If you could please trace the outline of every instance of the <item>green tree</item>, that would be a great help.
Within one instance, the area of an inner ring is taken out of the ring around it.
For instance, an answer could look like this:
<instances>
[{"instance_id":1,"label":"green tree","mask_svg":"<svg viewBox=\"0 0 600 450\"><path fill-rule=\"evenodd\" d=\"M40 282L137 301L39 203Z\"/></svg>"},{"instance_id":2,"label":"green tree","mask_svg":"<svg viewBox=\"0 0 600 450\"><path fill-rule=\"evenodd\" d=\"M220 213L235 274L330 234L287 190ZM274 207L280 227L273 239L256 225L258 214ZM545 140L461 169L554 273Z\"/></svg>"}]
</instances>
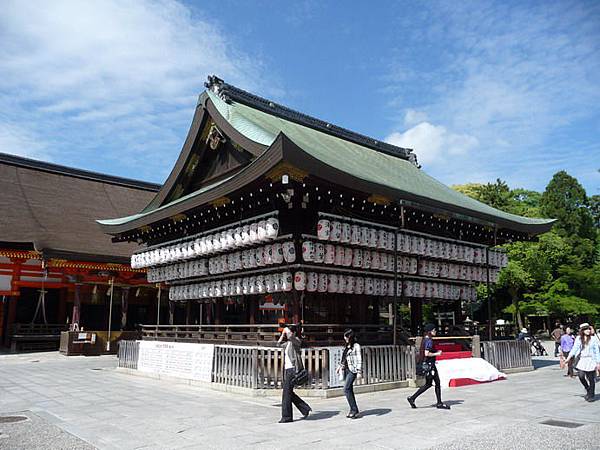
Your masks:
<instances>
[{"instance_id":1,"label":"green tree","mask_svg":"<svg viewBox=\"0 0 600 450\"><path fill-rule=\"evenodd\" d=\"M555 174L547 186L541 198L541 211L545 216L557 219L556 229L564 236L571 236L575 235L585 239L596 239L596 233L593 227L593 219L588 207L588 199L585 190L577 180L565 171L560 171Z\"/></svg>"},{"instance_id":2,"label":"green tree","mask_svg":"<svg viewBox=\"0 0 600 450\"><path fill-rule=\"evenodd\" d=\"M516 261L509 261L508 265L500 272L498 283L498 287L506 289L510 297L512 305L512 309L516 323L519 328L523 328L523 322L521 314L520 305L521 299L523 295L532 284L533 281L530 275L522 266L520 262Z\"/></svg>"}]
</instances>

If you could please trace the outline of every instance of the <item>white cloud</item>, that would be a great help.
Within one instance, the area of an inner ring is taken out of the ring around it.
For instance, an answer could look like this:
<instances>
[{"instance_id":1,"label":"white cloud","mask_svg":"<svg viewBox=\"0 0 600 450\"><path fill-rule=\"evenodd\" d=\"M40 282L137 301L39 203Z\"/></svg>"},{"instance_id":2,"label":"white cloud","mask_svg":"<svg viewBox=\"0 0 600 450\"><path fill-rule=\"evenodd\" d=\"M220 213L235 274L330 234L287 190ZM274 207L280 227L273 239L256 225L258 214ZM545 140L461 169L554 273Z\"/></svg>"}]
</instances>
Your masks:
<instances>
[{"instance_id":1,"label":"white cloud","mask_svg":"<svg viewBox=\"0 0 600 450\"><path fill-rule=\"evenodd\" d=\"M72 161L93 155L96 161L103 160L109 168L117 161L137 167L147 168L148 173L138 172L137 176L150 177L157 181L164 179L183 142L197 96L203 89L207 75L214 73L245 88L274 92L278 84L264 76L261 59L240 52L219 26L176 0L91 1L57 0L51 1L3 1L0 25L0 121L17 123L31 134L42 135L59 156Z\"/></svg>"},{"instance_id":2,"label":"white cloud","mask_svg":"<svg viewBox=\"0 0 600 450\"><path fill-rule=\"evenodd\" d=\"M478 142L475 137L465 134L458 134L450 132L444 126L438 125L434 125L428 122L422 122L403 132L394 132L387 137L386 141L394 145L407 148L412 148L417 155L419 163L425 166L432 166L446 164L451 156L462 155L466 154L471 150L477 147Z\"/></svg>"},{"instance_id":3,"label":"white cloud","mask_svg":"<svg viewBox=\"0 0 600 450\"><path fill-rule=\"evenodd\" d=\"M404 124L407 126L412 126L428 120L427 114L423 112L412 109L408 109L405 114L404 119Z\"/></svg>"},{"instance_id":4,"label":"white cloud","mask_svg":"<svg viewBox=\"0 0 600 450\"><path fill-rule=\"evenodd\" d=\"M483 1L475 5L464 6L432 1L423 13L423 24L417 23L411 28L418 30L400 44L396 61L392 60L389 91L396 94L390 104L404 111L418 110L426 115L429 126L411 124L412 112L394 126L392 135L398 142L413 142L420 160L434 163L441 154L436 145L450 146L452 141L468 149L477 148L477 152L469 152L434 167L431 173L449 183L468 182L473 174L485 174L491 180L500 177L518 185L542 188L554 171L565 168L564 152L569 152L569 165L586 159L594 165L600 164L596 131L600 86L597 80L600 64L598 5L593 3L522 4L517 6ZM395 81L394 73L402 69L402 61L409 60L415 48L427 51L427 57L422 57L424 71L415 66L412 73ZM585 166L577 166L583 177ZM430 124L444 124L444 130ZM402 134L397 131L413 126ZM594 148L591 154L584 149ZM454 134L458 139L447 139ZM533 170L537 177L530 177Z\"/></svg>"},{"instance_id":5,"label":"white cloud","mask_svg":"<svg viewBox=\"0 0 600 450\"><path fill-rule=\"evenodd\" d=\"M6 123L0 123L0 152L36 159L41 158L47 160L51 159L45 150L45 145L38 137L33 135L27 131L17 126Z\"/></svg>"}]
</instances>

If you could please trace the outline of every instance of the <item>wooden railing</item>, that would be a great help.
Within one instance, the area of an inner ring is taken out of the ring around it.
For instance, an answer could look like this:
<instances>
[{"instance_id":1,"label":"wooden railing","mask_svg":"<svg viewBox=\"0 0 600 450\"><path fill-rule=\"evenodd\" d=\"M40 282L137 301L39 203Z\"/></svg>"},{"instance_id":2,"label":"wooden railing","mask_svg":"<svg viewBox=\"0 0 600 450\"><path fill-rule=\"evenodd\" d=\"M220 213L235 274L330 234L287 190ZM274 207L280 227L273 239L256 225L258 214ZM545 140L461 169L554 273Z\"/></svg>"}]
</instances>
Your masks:
<instances>
[{"instance_id":1,"label":"wooden railing","mask_svg":"<svg viewBox=\"0 0 600 450\"><path fill-rule=\"evenodd\" d=\"M147 340L224 344L251 346L273 346L279 337L281 331L277 325L256 325L244 324L242 325L142 325L142 339ZM360 342L375 345L391 344L393 339L391 326L356 324L349 325L329 324L303 324L305 344L309 346L331 346L343 344L343 333L348 328L353 328ZM402 330L398 330L399 343L407 343L402 334Z\"/></svg>"},{"instance_id":2,"label":"wooden railing","mask_svg":"<svg viewBox=\"0 0 600 450\"><path fill-rule=\"evenodd\" d=\"M485 341L481 342L482 357L499 370L523 368L526 369L532 368L532 361L530 344L526 341Z\"/></svg>"}]
</instances>

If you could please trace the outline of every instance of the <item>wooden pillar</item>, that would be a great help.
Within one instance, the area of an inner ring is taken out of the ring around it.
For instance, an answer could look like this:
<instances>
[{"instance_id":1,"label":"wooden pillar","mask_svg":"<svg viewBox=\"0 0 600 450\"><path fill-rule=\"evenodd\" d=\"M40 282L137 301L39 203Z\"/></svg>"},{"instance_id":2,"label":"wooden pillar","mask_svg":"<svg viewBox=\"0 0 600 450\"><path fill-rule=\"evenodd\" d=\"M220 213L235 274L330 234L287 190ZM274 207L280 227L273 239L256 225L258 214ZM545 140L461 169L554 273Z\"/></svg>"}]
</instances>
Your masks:
<instances>
[{"instance_id":1,"label":"wooden pillar","mask_svg":"<svg viewBox=\"0 0 600 450\"><path fill-rule=\"evenodd\" d=\"M258 304L257 299L251 296L245 297L246 303L247 319L247 323L252 324L256 324L257 316L257 308Z\"/></svg>"},{"instance_id":2,"label":"wooden pillar","mask_svg":"<svg viewBox=\"0 0 600 450\"><path fill-rule=\"evenodd\" d=\"M7 302L5 296L1 296L0 299L0 343L4 342L3 341L4 335L4 327L6 311L5 305Z\"/></svg>"},{"instance_id":3,"label":"wooden pillar","mask_svg":"<svg viewBox=\"0 0 600 450\"><path fill-rule=\"evenodd\" d=\"M421 330L422 326L423 317L422 304L422 299L412 298L410 300L411 324L411 333L414 335L420 335Z\"/></svg>"},{"instance_id":4,"label":"wooden pillar","mask_svg":"<svg viewBox=\"0 0 600 450\"><path fill-rule=\"evenodd\" d=\"M57 323L61 324L65 324L67 321L67 310L68 288L61 288L59 291L59 301L57 319Z\"/></svg>"},{"instance_id":5,"label":"wooden pillar","mask_svg":"<svg viewBox=\"0 0 600 450\"><path fill-rule=\"evenodd\" d=\"M294 290L292 297L292 321L296 324L300 322L301 315L300 311L300 295L305 295L303 293L299 295L298 293L299 292Z\"/></svg>"},{"instance_id":6,"label":"wooden pillar","mask_svg":"<svg viewBox=\"0 0 600 450\"><path fill-rule=\"evenodd\" d=\"M128 287L124 287L121 291L121 330L125 330L127 323L127 317L129 298L130 288Z\"/></svg>"},{"instance_id":7,"label":"wooden pillar","mask_svg":"<svg viewBox=\"0 0 600 450\"><path fill-rule=\"evenodd\" d=\"M18 296L9 296L8 299L8 306L7 317L6 322L7 320L6 329L5 344L8 345L10 336L13 332L12 329L16 319L17 306Z\"/></svg>"},{"instance_id":8,"label":"wooden pillar","mask_svg":"<svg viewBox=\"0 0 600 450\"><path fill-rule=\"evenodd\" d=\"M75 284L73 308L71 319L71 325L70 330L77 330L80 328L81 316L81 296L80 298L81 290L81 284L77 283Z\"/></svg>"},{"instance_id":9,"label":"wooden pillar","mask_svg":"<svg viewBox=\"0 0 600 450\"><path fill-rule=\"evenodd\" d=\"M370 301L373 309L372 312L372 323L378 325L379 325L380 321L380 302L379 298L375 297L372 297ZM361 297L363 301L367 302L369 298Z\"/></svg>"},{"instance_id":10,"label":"wooden pillar","mask_svg":"<svg viewBox=\"0 0 600 450\"><path fill-rule=\"evenodd\" d=\"M190 325L191 321L191 313L192 301L190 300L189 299L186 303L186 316L185 323L186 325Z\"/></svg>"},{"instance_id":11,"label":"wooden pillar","mask_svg":"<svg viewBox=\"0 0 600 450\"><path fill-rule=\"evenodd\" d=\"M214 325L214 316L213 312L214 304L209 302L210 303L206 303L205 307L206 311L206 324L210 325Z\"/></svg>"},{"instance_id":12,"label":"wooden pillar","mask_svg":"<svg viewBox=\"0 0 600 450\"><path fill-rule=\"evenodd\" d=\"M169 316L169 325L174 325L174 317L175 303L174 301L170 301L168 302Z\"/></svg>"},{"instance_id":13,"label":"wooden pillar","mask_svg":"<svg viewBox=\"0 0 600 450\"><path fill-rule=\"evenodd\" d=\"M215 325L221 325L223 320L224 305L223 301L222 301L218 299L215 305L215 316L214 321Z\"/></svg>"}]
</instances>

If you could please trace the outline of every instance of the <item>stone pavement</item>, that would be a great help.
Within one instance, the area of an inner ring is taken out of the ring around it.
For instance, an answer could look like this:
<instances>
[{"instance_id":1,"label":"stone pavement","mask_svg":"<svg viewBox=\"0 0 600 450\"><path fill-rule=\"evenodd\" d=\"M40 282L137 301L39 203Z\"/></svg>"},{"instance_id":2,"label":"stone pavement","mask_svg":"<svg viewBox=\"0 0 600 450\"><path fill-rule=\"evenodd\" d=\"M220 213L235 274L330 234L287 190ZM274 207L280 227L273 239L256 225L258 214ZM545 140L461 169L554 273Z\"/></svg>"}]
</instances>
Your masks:
<instances>
[{"instance_id":1,"label":"stone pavement","mask_svg":"<svg viewBox=\"0 0 600 450\"><path fill-rule=\"evenodd\" d=\"M102 449L243 448L281 448L285 446L319 448L348 448L531 449L600 448L600 395L595 403L585 403L579 381L563 377L556 359L551 357L537 358L535 372L509 375L507 380L481 385L443 390L443 399L452 405L452 411L435 410L433 388L420 398L416 410L410 409L405 399L414 389L404 389L358 395L357 400L364 417L353 421L345 418L347 407L344 398L324 399L308 399L314 411L307 419L298 419L292 424L276 424L280 416L279 398L253 398L129 375L115 371L116 360L113 356L67 358L55 353L0 356L0 416L23 414L31 418L29 422L6 424L0 419L0 449L66 448L88 448L81 440ZM540 424L548 418L581 424L578 428L563 428Z\"/></svg>"}]
</instances>

